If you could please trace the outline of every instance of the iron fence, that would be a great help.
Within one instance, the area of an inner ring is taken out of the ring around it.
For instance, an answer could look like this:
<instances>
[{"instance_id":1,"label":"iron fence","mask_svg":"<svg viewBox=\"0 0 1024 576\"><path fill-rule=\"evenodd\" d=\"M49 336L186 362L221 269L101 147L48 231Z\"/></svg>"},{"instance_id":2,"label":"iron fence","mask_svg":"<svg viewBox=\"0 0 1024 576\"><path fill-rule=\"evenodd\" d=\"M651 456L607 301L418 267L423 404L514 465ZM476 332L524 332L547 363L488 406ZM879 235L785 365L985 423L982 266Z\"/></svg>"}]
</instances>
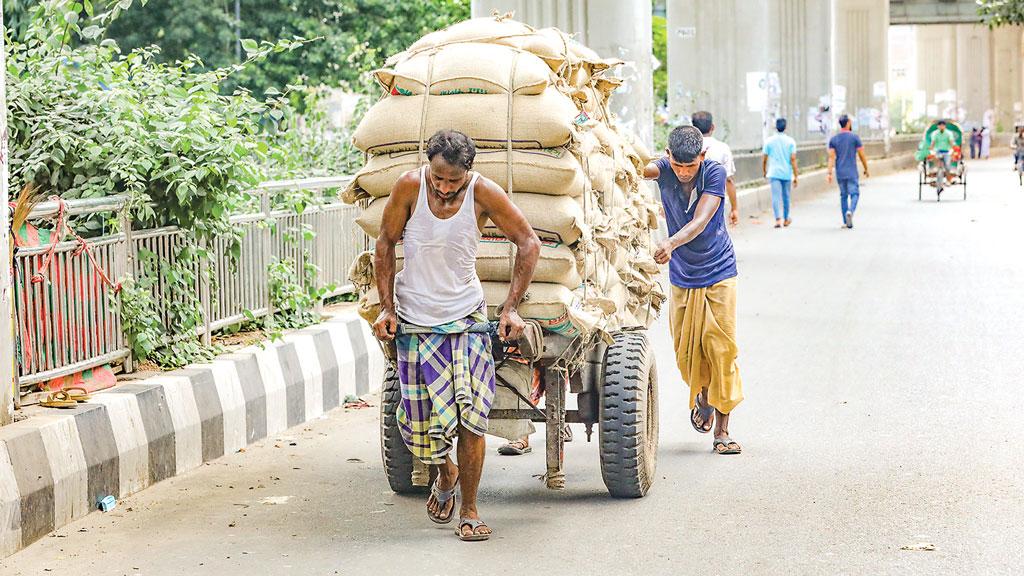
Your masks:
<instances>
[{"instance_id":1,"label":"iron fence","mask_svg":"<svg viewBox=\"0 0 1024 576\"><path fill-rule=\"evenodd\" d=\"M350 176L263 183L255 192L261 199L260 211L232 216L230 222L241 237L238 251L230 254L231 238L217 238L204 248L209 252L209 259L199 259L189 274L168 266L189 243L181 230L171 227L132 231L121 197L39 204L28 217L36 222L60 215L67 217L106 213L120 214L121 231L88 240L57 241L17 248L13 264L15 272L14 298L18 322L19 384L23 396L41 383L102 365L123 363L125 371L132 370L132 356L124 332L119 305L110 287L130 275L137 277L145 274L152 279L151 291L166 333L173 338L202 336L208 343L211 332L273 313L267 269L274 260L287 263L294 278L306 288L305 266L317 266L316 283L329 287L323 299L354 291L347 278L350 264L368 245L354 223L359 208L331 201L299 212L270 211L270 194L283 190L320 190L344 187ZM180 325L180 309L196 303L184 293L197 294L202 321L192 329Z\"/></svg>"}]
</instances>

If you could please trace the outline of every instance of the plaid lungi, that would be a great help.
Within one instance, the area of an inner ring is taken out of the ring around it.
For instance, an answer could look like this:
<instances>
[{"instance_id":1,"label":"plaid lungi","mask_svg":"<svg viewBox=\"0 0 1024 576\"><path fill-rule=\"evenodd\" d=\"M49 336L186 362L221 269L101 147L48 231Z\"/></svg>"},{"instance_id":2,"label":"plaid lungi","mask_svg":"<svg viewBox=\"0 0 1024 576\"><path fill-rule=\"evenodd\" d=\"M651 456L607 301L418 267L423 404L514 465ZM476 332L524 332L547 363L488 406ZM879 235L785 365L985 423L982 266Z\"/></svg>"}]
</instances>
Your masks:
<instances>
[{"instance_id":1,"label":"plaid lungi","mask_svg":"<svg viewBox=\"0 0 1024 576\"><path fill-rule=\"evenodd\" d=\"M464 332L470 325L488 320L482 312L476 312L466 318L431 328L433 333L404 335L396 337L398 369L402 398L395 415L404 441L415 457L428 464L442 464L451 451L460 423L471 432L482 436L488 428L488 415L495 395L495 372L488 334Z\"/></svg>"}]
</instances>

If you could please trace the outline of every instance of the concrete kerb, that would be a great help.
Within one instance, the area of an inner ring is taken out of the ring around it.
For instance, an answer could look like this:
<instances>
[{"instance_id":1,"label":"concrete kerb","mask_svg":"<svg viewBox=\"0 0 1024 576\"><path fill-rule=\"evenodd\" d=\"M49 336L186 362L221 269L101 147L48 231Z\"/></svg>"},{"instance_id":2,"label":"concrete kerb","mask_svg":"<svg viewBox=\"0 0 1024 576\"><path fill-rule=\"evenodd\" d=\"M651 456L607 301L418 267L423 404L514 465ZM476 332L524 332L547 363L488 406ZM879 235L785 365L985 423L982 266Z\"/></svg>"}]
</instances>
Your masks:
<instances>
[{"instance_id":1,"label":"concrete kerb","mask_svg":"<svg viewBox=\"0 0 1024 576\"><path fill-rule=\"evenodd\" d=\"M248 347L212 360L94 394L93 399L70 410L42 409L29 419L0 428L0 558L8 556L57 529L96 510L98 500L111 494L119 499L312 419L342 405L346 396L363 394L379 389L386 363L366 323L350 311L305 329L286 334L282 341Z\"/></svg>"}]
</instances>

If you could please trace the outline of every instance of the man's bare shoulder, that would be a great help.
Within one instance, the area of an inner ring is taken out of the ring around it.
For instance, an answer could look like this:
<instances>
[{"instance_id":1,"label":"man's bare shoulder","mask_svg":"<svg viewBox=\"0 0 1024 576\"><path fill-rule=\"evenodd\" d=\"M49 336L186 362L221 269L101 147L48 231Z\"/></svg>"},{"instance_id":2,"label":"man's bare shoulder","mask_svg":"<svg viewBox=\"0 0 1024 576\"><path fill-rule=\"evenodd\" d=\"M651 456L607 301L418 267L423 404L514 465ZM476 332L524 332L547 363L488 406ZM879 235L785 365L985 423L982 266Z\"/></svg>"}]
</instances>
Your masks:
<instances>
[{"instance_id":1,"label":"man's bare shoulder","mask_svg":"<svg viewBox=\"0 0 1024 576\"><path fill-rule=\"evenodd\" d=\"M391 198L400 201L409 201L416 198L418 195L421 182L421 170L415 169L404 173L395 183L392 189Z\"/></svg>"},{"instance_id":2,"label":"man's bare shoulder","mask_svg":"<svg viewBox=\"0 0 1024 576\"><path fill-rule=\"evenodd\" d=\"M507 197L507 193L502 187L492 180L482 175L480 175L477 179L473 192L475 201L485 206L491 205L498 199Z\"/></svg>"}]
</instances>

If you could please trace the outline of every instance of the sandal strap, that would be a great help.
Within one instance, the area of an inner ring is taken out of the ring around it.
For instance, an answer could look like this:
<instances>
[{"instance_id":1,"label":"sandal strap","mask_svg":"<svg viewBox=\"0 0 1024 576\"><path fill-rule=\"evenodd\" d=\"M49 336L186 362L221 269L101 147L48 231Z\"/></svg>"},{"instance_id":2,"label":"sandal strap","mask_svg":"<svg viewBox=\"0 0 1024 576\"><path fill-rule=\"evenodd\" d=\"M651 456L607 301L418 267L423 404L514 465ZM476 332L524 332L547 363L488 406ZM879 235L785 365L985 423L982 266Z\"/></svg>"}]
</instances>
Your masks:
<instances>
[{"instance_id":1,"label":"sandal strap","mask_svg":"<svg viewBox=\"0 0 1024 576\"><path fill-rule=\"evenodd\" d=\"M485 522L479 519L464 518L460 517L460 522L459 526L460 530L465 526L469 526L474 533L481 526L487 526Z\"/></svg>"},{"instance_id":2,"label":"sandal strap","mask_svg":"<svg viewBox=\"0 0 1024 576\"><path fill-rule=\"evenodd\" d=\"M445 504L453 498L456 492L458 484L458 477L450 490L442 490L438 488L436 478L431 487L431 492L439 504Z\"/></svg>"}]
</instances>

